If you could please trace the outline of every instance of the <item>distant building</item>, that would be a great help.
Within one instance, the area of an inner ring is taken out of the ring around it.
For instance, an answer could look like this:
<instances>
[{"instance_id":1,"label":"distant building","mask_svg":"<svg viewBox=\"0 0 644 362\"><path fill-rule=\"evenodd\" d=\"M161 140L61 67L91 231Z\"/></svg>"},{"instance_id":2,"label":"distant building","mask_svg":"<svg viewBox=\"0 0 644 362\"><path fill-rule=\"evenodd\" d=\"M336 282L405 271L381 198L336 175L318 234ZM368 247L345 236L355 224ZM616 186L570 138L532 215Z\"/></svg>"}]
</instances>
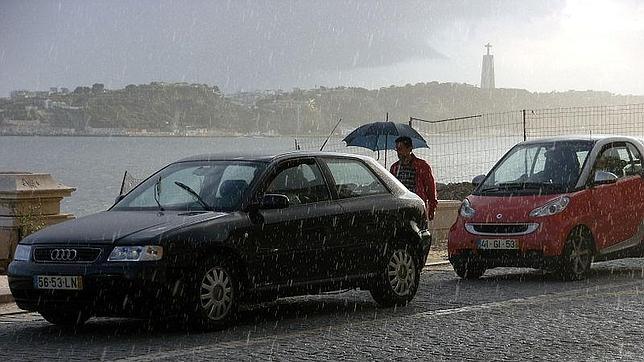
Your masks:
<instances>
[{"instance_id":1,"label":"distant building","mask_svg":"<svg viewBox=\"0 0 644 362\"><path fill-rule=\"evenodd\" d=\"M49 94L54 94L58 93L58 88L56 87L50 87L49 92Z\"/></svg>"},{"instance_id":2,"label":"distant building","mask_svg":"<svg viewBox=\"0 0 644 362\"><path fill-rule=\"evenodd\" d=\"M490 54L490 48L493 46L489 43L484 46L487 48L487 54L483 56L481 78L481 89L495 89L494 60L493 55Z\"/></svg>"},{"instance_id":3,"label":"distant building","mask_svg":"<svg viewBox=\"0 0 644 362\"><path fill-rule=\"evenodd\" d=\"M64 94L68 94L70 92L68 88L62 87L60 90L61 93Z\"/></svg>"},{"instance_id":4,"label":"distant building","mask_svg":"<svg viewBox=\"0 0 644 362\"><path fill-rule=\"evenodd\" d=\"M29 97L30 92L26 90L15 90L10 93L11 100L12 99L20 99Z\"/></svg>"}]
</instances>

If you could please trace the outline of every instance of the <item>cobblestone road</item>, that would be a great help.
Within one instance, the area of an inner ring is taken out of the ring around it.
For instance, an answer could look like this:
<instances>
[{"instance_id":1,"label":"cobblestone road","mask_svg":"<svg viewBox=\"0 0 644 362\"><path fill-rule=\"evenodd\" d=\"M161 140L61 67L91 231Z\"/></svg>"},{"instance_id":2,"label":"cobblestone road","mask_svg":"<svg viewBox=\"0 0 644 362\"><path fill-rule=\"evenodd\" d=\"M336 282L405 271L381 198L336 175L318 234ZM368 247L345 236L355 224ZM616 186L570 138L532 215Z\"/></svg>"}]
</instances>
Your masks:
<instances>
[{"instance_id":1,"label":"cobblestone road","mask_svg":"<svg viewBox=\"0 0 644 362\"><path fill-rule=\"evenodd\" d=\"M644 258L594 264L591 278L582 282L561 282L553 275L525 269L501 269L489 271L481 281L459 281L449 266L425 270L419 294L410 306L394 310L378 308L365 291L301 298L290 298L244 311L238 325L225 331L199 332L149 326L140 320L92 319L81 332L67 332L50 325L36 314L21 313L11 305L0 306L0 357L4 360L62 359L149 360L199 360L224 359L228 360L271 359L323 360L356 359L497 360L537 359L554 360L641 360L644 354Z\"/></svg>"}]
</instances>

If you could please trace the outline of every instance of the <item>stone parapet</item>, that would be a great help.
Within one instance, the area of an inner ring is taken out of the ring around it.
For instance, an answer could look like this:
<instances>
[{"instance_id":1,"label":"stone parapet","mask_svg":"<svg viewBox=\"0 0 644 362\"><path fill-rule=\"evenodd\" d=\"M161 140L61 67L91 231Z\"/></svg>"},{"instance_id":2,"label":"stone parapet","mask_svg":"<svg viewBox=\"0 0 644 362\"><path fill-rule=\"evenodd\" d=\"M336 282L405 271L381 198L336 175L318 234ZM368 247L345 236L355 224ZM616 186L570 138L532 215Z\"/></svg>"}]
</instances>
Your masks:
<instances>
[{"instance_id":1,"label":"stone parapet","mask_svg":"<svg viewBox=\"0 0 644 362\"><path fill-rule=\"evenodd\" d=\"M71 195L75 188L64 185L54 179L51 175L43 173L15 172L0 172L0 273L4 273L8 264L11 260L17 243L27 235L49 225L72 219L73 215L60 213L60 203L63 198Z\"/></svg>"},{"instance_id":2,"label":"stone parapet","mask_svg":"<svg viewBox=\"0 0 644 362\"><path fill-rule=\"evenodd\" d=\"M434 220L431 221L429 226L433 236L433 243L444 243L446 242L449 230L456 220L460 206L462 202L457 200L439 200L435 211Z\"/></svg>"}]
</instances>

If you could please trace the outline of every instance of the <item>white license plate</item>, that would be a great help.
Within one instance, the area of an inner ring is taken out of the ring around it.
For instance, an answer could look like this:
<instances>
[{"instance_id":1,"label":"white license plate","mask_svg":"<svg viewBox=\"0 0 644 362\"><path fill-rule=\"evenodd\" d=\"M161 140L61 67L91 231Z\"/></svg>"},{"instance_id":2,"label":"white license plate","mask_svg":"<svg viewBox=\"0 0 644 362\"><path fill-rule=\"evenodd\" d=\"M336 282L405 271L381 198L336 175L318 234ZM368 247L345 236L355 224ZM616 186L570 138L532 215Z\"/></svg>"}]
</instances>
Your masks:
<instances>
[{"instance_id":1,"label":"white license plate","mask_svg":"<svg viewBox=\"0 0 644 362\"><path fill-rule=\"evenodd\" d=\"M37 289L69 290L83 290L82 276L44 276L40 275L34 277L34 287Z\"/></svg>"},{"instance_id":2,"label":"white license plate","mask_svg":"<svg viewBox=\"0 0 644 362\"><path fill-rule=\"evenodd\" d=\"M511 239L482 239L477 241L477 249L495 250L502 249L502 250L513 249L518 249L518 244L517 240Z\"/></svg>"}]
</instances>

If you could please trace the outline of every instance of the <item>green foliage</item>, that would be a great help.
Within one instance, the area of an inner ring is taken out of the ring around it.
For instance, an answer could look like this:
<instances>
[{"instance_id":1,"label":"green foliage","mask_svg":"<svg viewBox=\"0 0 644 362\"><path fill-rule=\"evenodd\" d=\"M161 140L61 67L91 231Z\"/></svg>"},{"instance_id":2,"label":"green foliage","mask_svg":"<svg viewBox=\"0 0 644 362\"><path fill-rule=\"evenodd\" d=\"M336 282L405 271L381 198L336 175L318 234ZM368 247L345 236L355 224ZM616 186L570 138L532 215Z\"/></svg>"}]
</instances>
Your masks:
<instances>
[{"instance_id":1,"label":"green foliage","mask_svg":"<svg viewBox=\"0 0 644 362\"><path fill-rule=\"evenodd\" d=\"M26 210L22 210L22 212L17 212L14 208L14 215L17 215L16 218L18 229L18 239L20 240L29 235L45 227L46 225L44 215L43 217L41 207L43 206L39 203L35 205L29 205Z\"/></svg>"}]
</instances>

